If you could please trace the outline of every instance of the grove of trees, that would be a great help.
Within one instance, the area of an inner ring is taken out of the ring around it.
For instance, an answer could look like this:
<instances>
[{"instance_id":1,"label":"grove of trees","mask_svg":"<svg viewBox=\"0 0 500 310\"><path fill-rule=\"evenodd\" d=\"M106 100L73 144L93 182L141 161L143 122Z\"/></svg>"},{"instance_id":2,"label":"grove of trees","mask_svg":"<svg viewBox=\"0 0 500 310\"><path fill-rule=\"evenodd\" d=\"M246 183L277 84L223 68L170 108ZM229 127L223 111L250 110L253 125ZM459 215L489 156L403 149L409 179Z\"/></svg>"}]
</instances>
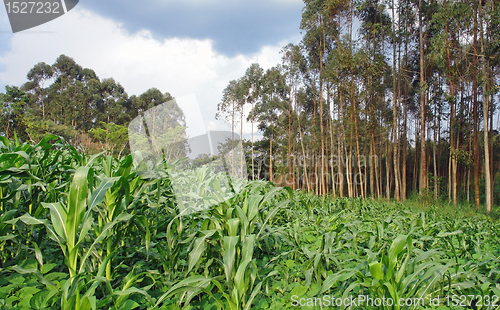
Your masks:
<instances>
[{"instance_id":1,"label":"grove of trees","mask_svg":"<svg viewBox=\"0 0 500 310\"><path fill-rule=\"evenodd\" d=\"M112 78L100 79L92 69L84 68L76 63L73 59L65 55L60 55L52 66L43 62L35 65L27 74L28 81L20 87L14 86L6 86L6 92L0 94L0 134L12 139L15 135L22 141L40 141L43 136L50 133L64 137L67 141L76 146L81 146L93 153L104 150L115 155L129 150L128 139L128 127L131 121L143 112L174 99L169 93L163 93L156 88L151 88L139 96L127 94L123 86Z\"/></svg>"},{"instance_id":2,"label":"grove of trees","mask_svg":"<svg viewBox=\"0 0 500 310\"><path fill-rule=\"evenodd\" d=\"M281 63L265 71L259 64L252 64L241 78L229 82L218 106L217 117L227 120L245 147L249 178L266 180L322 195L406 199L412 194L447 199L455 205L460 201L469 201L479 208L483 203L488 214L494 203L500 201L500 149L499 118L497 114L500 40L500 2L495 0L305 0L300 27L304 36L299 44L283 46ZM10 85L0 96L0 135L25 141L38 141L47 133L57 134L73 144L82 146L93 152L104 150L116 154L129 152L128 127L133 119L154 107L173 99L171 95L153 87L140 95L129 96L121 85L112 78L100 79L93 70L80 66L70 57L61 54L53 64L38 63L27 74L28 81L19 87ZM251 138L243 140L245 122L251 126ZM255 138L259 131L263 137Z\"/></svg>"},{"instance_id":3,"label":"grove of trees","mask_svg":"<svg viewBox=\"0 0 500 310\"><path fill-rule=\"evenodd\" d=\"M500 1L492 0L304 0L301 28L303 37L299 45L289 44L282 49L282 62L266 71L258 64L250 65L244 76L227 84L217 114L232 124L233 131L243 133L243 122L251 122L251 141L245 141L250 178L265 178L278 184L334 196L392 198L404 201L411 193L446 198L455 205L461 200L471 201L478 209L483 202L488 214L494 202L500 200L500 139L496 115L500 43ZM264 134L257 142L254 136L258 129Z\"/></svg>"}]
</instances>

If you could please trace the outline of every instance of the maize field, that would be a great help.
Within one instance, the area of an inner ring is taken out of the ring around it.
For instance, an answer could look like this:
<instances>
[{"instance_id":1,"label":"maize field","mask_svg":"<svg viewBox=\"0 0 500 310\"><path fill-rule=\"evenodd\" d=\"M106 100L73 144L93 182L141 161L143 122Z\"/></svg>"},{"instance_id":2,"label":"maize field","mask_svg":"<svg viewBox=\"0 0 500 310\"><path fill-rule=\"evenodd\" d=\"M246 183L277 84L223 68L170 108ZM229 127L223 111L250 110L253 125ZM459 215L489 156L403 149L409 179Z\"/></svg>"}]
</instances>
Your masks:
<instances>
[{"instance_id":1,"label":"maize field","mask_svg":"<svg viewBox=\"0 0 500 310\"><path fill-rule=\"evenodd\" d=\"M134 154L116 158L102 154L86 155L58 137L49 135L36 145L0 138L0 309L60 309L69 310L112 309L200 309L204 310L297 309L500 309L500 222L484 215L469 217L439 216L436 205L423 212L414 212L402 204L371 200L323 197L279 187L264 181L251 181L242 185L242 189L230 198L192 213L181 213L179 207L183 202L176 198L163 161L139 165ZM199 169L183 176L186 183L193 184L192 196L199 197L202 190L224 191L217 177ZM397 303L409 299L423 300L424 304Z\"/></svg>"}]
</instances>

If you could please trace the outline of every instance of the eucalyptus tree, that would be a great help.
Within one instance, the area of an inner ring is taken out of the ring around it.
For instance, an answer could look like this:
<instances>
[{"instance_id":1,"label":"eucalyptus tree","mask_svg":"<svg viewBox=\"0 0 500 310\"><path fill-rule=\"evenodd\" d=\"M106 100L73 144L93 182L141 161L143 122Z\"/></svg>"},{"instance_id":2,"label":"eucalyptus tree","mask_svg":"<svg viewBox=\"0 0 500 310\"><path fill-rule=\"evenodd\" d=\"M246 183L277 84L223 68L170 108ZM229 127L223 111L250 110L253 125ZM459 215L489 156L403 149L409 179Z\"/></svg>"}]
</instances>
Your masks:
<instances>
[{"instance_id":1,"label":"eucalyptus tree","mask_svg":"<svg viewBox=\"0 0 500 310\"><path fill-rule=\"evenodd\" d=\"M321 161L319 191L324 195L327 191L327 181L324 176L328 168L325 158L326 156L325 152L326 148L325 141L324 110L324 69L328 60L328 55L334 42L338 37L338 27L336 17L338 3L324 0L304 0L305 5L300 26L305 32L302 43L306 53L310 71L314 71L311 75L311 90L314 91L314 101L313 118L315 126L319 126L320 157ZM317 109L319 114L319 120L316 119Z\"/></svg>"},{"instance_id":2,"label":"eucalyptus tree","mask_svg":"<svg viewBox=\"0 0 500 310\"><path fill-rule=\"evenodd\" d=\"M248 95L246 100L250 103L251 107L250 112L254 111L254 106L260 103L261 98L262 94L262 82L264 71L258 63L254 63L246 70L245 75L243 79L244 86ZM251 124L251 158L252 176L252 180L255 180L254 167L254 126L255 118L253 114L249 113L246 121L250 120Z\"/></svg>"},{"instance_id":3,"label":"eucalyptus tree","mask_svg":"<svg viewBox=\"0 0 500 310\"><path fill-rule=\"evenodd\" d=\"M353 133L354 133L356 148L355 152L357 159L357 163L359 176L362 176L361 167L361 162L360 157L361 155L359 143L358 121L359 117L358 112L358 99L356 96L358 86L355 80L356 78L356 74L359 68L358 63L356 59L358 54L355 40L354 25L355 14L356 10L355 6L355 2L351 0L348 4L347 9L347 29L348 51L349 55L347 60L349 65L350 75L350 91L351 115L352 122L354 125L354 130L351 131L351 151L347 158L351 161ZM352 184L353 182L348 179L354 174L353 171L347 171L347 175L348 183ZM350 189L349 197L354 197L354 191L358 187L351 188L347 188ZM361 192L361 196L364 197L363 184L363 180L360 178L361 187L360 185ZM352 163L345 166L350 167Z\"/></svg>"},{"instance_id":4,"label":"eucalyptus tree","mask_svg":"<svg viewBox=\"0 0 500 310\"><path fill-rule=\"evenodd\" d=\"M408 165L409 164L408 151L411 147L410 140L408 139L409 119L410 115L415 111L414 106L416 91L417 71L418 67L415 61L415 50L411 47L418 43L418 36L414 35L419 32L416 30L417 24L417 10L414 10L413 1L409 0L398 0L398 12L402 45L401 47L403 56L397 58L402 60L400 66L402 74L400 76L402 109L403 118L402 123L401 146L402 150L401 159L402 163L401 168L402 173L401 192L401 199L405 200L407 196L408 180L410 175Z\"/></svg>"},{"instance_id":5,"label":"eucalyptus tree","mask_svg":"<svg viewBox=\"0 0 500 310\"><path fill-rule=\"evenodd\" d=\"M174 99L170 93L163 93L157 88L150 88L139 96L142 105L138 107L140 113L157 106L166 102Z\"/></svg>"},{"instance_id":6,"label":"eucalyptus tree","mask_svg":"<svg viewBox=\"0 0 500 310\"><path fill-rule=\"evenodd\" d=\"M98 95L98 101L96 105L96 109L98 112L97 121L107 123L124 124L130 122L131 118L127 115L126 102L128 100L128 96L123 86L112 78L104 79L100 82L99 92L95 95Z\"/></svg>"},{"instance_id":7,"label":"eucalyptus tree","mask_svg":"<svg viewBox=\"0 0 500 310\"><path fill-rule=\"evenodd\" d=\"M387 75L389 66L386 61L384 48L388 38L391 33L391 20L386 11L385 5L377 0L367 0L360 3L358 7L358 15L362 23L360 30L363 39L364 49L359 52L361 62L366 64L360 74L365 76L365 87L368 97L366 101L367 114L369 115L369 122L371 145L375 144L374 137L374 133L378 126L376 114L376 110L381 110L385 104L385 94L387 86L385 75ZM399 199L399 182L396 155L397 157L397 152L393 152L396 189L396 198ZM395 130L397 120L396 115L396 91L394 91L395 84L393 87L393 137L396 135ZM387 162L387 172L389 172L389 162ZM395 139L393 142L395 147L396 142Z\"/></svg>"},{"instance_id":8,"label":"eucalyptus tree","mask_svg":"<svg viewBox=\"0 0 500 310\"><path fill-rule=\"evenodd\" d=\"M296 184L295 170L293 167L295 164L295 157L292 158L296 144L300 144L302 153L304 175L307 174L306 154L304 144L302 137L302 129L300 123L301 102L300 102L298 93L304 77L307 76L307 62L299 45L288 44L281 50L282 58L282 66L286 80L286 84L289 90L288 113L288 130L289 176L293 179L292 186L294 189ZM298 138L296 133L292 135L292 127L298 131ZM296 158L300 158L300 152L298 149ZM292 138L295 143L292 147ZM300 166L301 162L296 163Z\"/></svg>"},{"instance_id":9,"label":"eucalyptus tree","mask_svg":"<svg viewBox=\"0 0 500 310\"><path fill-rule=\"evenodd\" d=\"M245 109L250 97L249 93L251 90L246 83L245 78L238 80L234 93L236 101L237 110L239 114L240 132L239 139L240 137L240 144L244 143L243 142L243 130L244 120L246 120L245 113L246 113ZM240 162L243 163L245 159L244 158L244 152L240 152ZM235 150L233 146L231 153L234 154ZM241 175L245 172L242 170Z\"/></svg>"},{"instance_id":10,"label":"eucalyptus tree","mask_svg":"<svg viewBox=\"0 0 500 310\"><path fill-rule=\"evenodd\" d=\"M188 150L186 148L185 133L186 125L185 116L182 110L177 104L171 94L167 92L163 93L157 88L150 88L139 96L139 100L135 99L138 106L139 114L147 124L147 133L153 144L158 148L157 152L161 152L168 158L178 158L185 155Z\"/></svg>"},{"instance_id":11,"label":"eucalyptus tree","mask_svg":"<svg viewBox=\"0 0 500 310\"><path fill-rule=\"evenodd\" d=\"M395 14L400 10L396 10L396 4L395 0L392 0L390 5L392 21L391 38L393 48L392 53L393 64L392 65L392 83L393 93L392 97L393 105L393 137L394 169L396 186L395 191L395 197L398 201L401 200L402 193L401 186L400 159L399 136L399 117L401 84L397 82L401 80L400 73L400 57L396 52L401 43L400 32L400 22L401 16Z\"/></svg>"},{"instance_id":12,"label":"eucalyptus tree","mask_svg":"<svg viewBox=\"0 0 500 310\"><path fill-rule=\"evenodd\" d=\"M457 204L460 191L468 188L470 153L475 151L474 178L475 197L480 197L479 173L483 168L491 174L485 178L493 182L491 157L494 103L497 88L495 78L498 68L498 23L500 16L493 1L431 0L391 0L384 2L377 0L305 0L300 28L305 31L300 46L288 45L282 49L282 91L277 91L277 75L271 70L263 74L254 63L242 79L228 85L226 97L228 120L241 118L244 104L252 103L252 111L248 119L257 121L265 136L261 144L268 148L270 157L269 167L270 174L287 170L292 179L301 174L307 176L298 184L321 195L330 192L344 194L343 175L347 175L347 192L350 197L371 195L381 197L382 193L404 201L412 181L413 191L426 194L433 174L434 197L439 197L441 188L447 183L450 200ZM357 184L353 175L368 175L368 167L361 164L361 155L369 155L370 178ZM342 182L331 185L324 175L329 173ZM481 121L483 122L484 146L479 141ZM335 162L323 160L335 154L341 159ZM309 178L312 171L319 176L314 185ZM238 83L246 84L242 91L238 91ZM255 91L259 79L260 95ZM478 109L482 102L483 112ZM375 157L383 160L373 162Z\"/></svg>"},{"instance_id":13,"label":"eucalyptus tree","mask_svg":"<svg viewBox=\"0 0 500 310\"><path fill-rule=\"evenodd\" d=\"M334 175L339 186L338 189L340 197L343 197L345 180L347 180L347 185L349 196L352 196L352 181L350 177L351 156L347 152L347 142L346 138L349 132L354 132L354 122L349 122L348 111L349 92L351 87L350 81L352 64L354 60L351 42L347 34L337 40L336 45L329 56L329 62L325 69L325 78L334 85L335 94L333 102L336 107L337 117L331 116L336 119L336 125L337 139L336 143L337 155L335 158L337 173ZM333 147L334 142L331 136L331 142ZM336 113L332 108L332 114Z\"/></svg>"},{"instance_id":14,"label":"eucalyptus tree","mask_svg":"<svg viewBox=\"0 0 500 310\"><path fill-rule=\"evenodd\" d=\"M140 115L144 115L145 112L167 102L174 100L174 98L168 93L163 93L157 88L150 88L139 96L140 100L136 100L136 108L139 114ZM156 122L161 122L163 125L163 120L161 119L165 117L162 113L158 115L151 115L152 119L151 126L152 124L152 130L163 130L163 128L156 126ZM175 109L170 112L175 115L170 119L175 119L182 118L182 110ZM165 112L164 109L160 111ZM152 131L150 134L154 134Z\"/></svg>"},{"instance_id":15,"label":"eucalyptus tree","mask_svg":"<svg viewBox=\"0 0 500 310\"><path fill-rule=\"evenodd\" d=\"M91 100L93 123L90 131L91 135L103 145L106 151L117 154L124 150L128 142L128 125L132 119L128 111L128 96L123 87L112 78L100 80L93 79L87 82L87 90Z\"/></svg>"},{"instance_id":16,"label":"eucalyptus tree","mask_svg":"<svg viewBox=\"0 0 500 310\"><path fill-rule=\"evenodd\" d=\"M63 122L65 125L68 114L72 114L71 110L73 99L78 93L75 87L80 88L81 85L75 86L75 84L78 80L83 69L82 67L75 62L75 60L65 55L60 55L52 66L54 73L54 82L50 88L50 102L52 103L51 116L54 123L58 123Z\"/></svg>"},{"instance_id":17,"label":"eucalyptus tree","mask_svg":"<svg viewBox=\"0 0 500 310\"><path fill-rule=\"evenodd\" d=\"M5 89L6 89L5 93L0 93L0 134L7 138L13 138L15 135L22 140L27 140L29 137L27 130L26 116L25 111L29 101L28 96L23 90L15 86L6 86Z\"/></svg>"},{"instance_id":18,"label":"eucalyptus tree","mask_svg":"<svg viewBox=\"0 0 500 310\"><path fill-rule=\"evenodd\" d=\"M80 66L74 59L64 55L60 55L52 66L54 82L51 84L49 96L50 108L49 112L55 129L61 126L63 131L68 135L74 136L79 131L88 131L92 126L91 122L94 109L93 100L93 96L87 87L88 83L98 78L93 70Z\"/></svg>"},{"instance_id":19,"label":"eucalyptus tree","mask_svg":"<svg viewBox=\"0 0 500 310\"><path fill-rule=\"evenodd\" d=\"M231 123L232 132L231 141L231 149L234 150L235 144L235 126L239 117L240 125L240 142L242 142L244 112L244 108L249 88L245 84L243 78L230 81L224 90L222 101L218 104L217 109L216 118L219 119L223 118L227 122ZM231 166L234 167L234 152L232 151L231 154ZM253 113L251 110L250 115L254 118ZM243 156L242 152L241 156Z\"/></svg>"},{"instance_id":20,"label":"eucalyptus tree","mask_svg":"<svg viewBox=\"0 0 500 310\"><path fill-rule=\"evenodd\" d=\"M262 99L260 104L256 105L250 113L258 123L258 129L264 132L264 137L269 138L269 180L273 182L273 141L278 132L279 132L277 126L279 118L285 112L289 99L285 76L283 74L281 66L279 65L266 70L262 80Z\"/></svg>"},{"instance_id":21,"label":"eucalyptus tree","mask_svg":"<svg viewBox=\"0 0 500 310\"><path fill-rule=\"evenodd\" d=\"M27 92L35 96L37 104L41 107L42 113L42 119L45 118L45 106L47 102L48 91L48 87L45 87L45 83L53 77L54 73L52 67L44 62L40 62L33 67L27 74L28 81L23 85L23 89Z\"/></svg>"},{"instance_id":22,"label":"eucalyptus tree","mask_svg":"<svg viewBox=\"0 0 500 310\"><path fill-rule=\"evenodd\" d=\"M460 33L460 23L457 14L457 6L461 3L454 1L443 1L432 16L431 22L434 26L435 34L431 40L431 52L432 58L436 60L433 64L438 71L447 79L447 88L446 101L450 107L449 120L449 138L450 152L448 168L448 195L455 205L457 201L457 175L458 167L457 154L459 147L459 132L457 131L458 125L456 121L457 95L459 88L458 66L459 62L459 56L457 52L458 41L459 37L456 34ZM446 85L441 85L445 88Z\"/></svg>"},{"instance_id":23,"label":"eucalyptus tree","mask_svg":"<svg viewBox=\"0 0 500 310\"><path fill-rule=\"evenodd\" d=\"M308 61L306 47L304 44L297 45L289 44L281 49L282 58L280 67L285 80L284 85L288 94L287 106L283 108L283 116L287 122L283 121L283 126L288 128L287 140L288 152L288 179L291 180L293 188L300 187L309 191L313 188L309 178L308 162L310 158L309 153L309 149L306 153L306 145L313 149L310 133L315 131L310 131L311 125L316 121L311 102L311 97L316 95L316 90L311 88L311 72ZM306 93L305 89L311 90Z\"/></svg>"},{"instance_id":24,"label":"eucalyptus tree","mask_svg":"<svg viewBox=\"0 0 500 310\"><path fill-rule=\"evenodd\" d=\"M499 127L495 133L494 129L493 116L495 113L496 108L495 103L494 96L498 94L499 88L499 81L494 77L498 77L500 66L500 57L497 56L500 54L500 6L496 3L492 1L488 1L485 11L489 13L482 19L488 23L486 23L487 27L483 29L484 33L481 47L485 49L483 54L488 61L487 66L489 75L487 81L489 82L488 93L490 97L488 104L490 120L489 122L491 138L489 135L490 151L491 180L492 191L495 186L495 174L499 172L500 169L495 169L495 160L497 160L497 166L500 166L500 160L498 156L498 152L495 152L495 148L500 141L498 131ZM491 200L492 205L494 196L492 193ZM500 192L500 185L499 187L499 194Z\"/></svg>"},{"instance_id":25,"label":"eucalyptus tree","mask_svg":"<svg viewBox=\"0 0 500 310\"><path fill-rule=\"evenodd\" d=\"M483 126L485 162L485 180L486 202L486 211L489 215L493 201L490 162L490 153L489 130L488 124L490 107L489 109L490 101L489 84L489 57L486 56L486 47L488 44L488 37L485 33L489 24L489 17L488 19L489 12L492 8L492 1L488 0L486 2L478 1L479 13L480 36L481 48L481 58L482 62L481 66L482 78L482 89L483 111ZM484 8L482 7L484 2Z\"/></svg>"},{"instance_id":26,"label":"eucalyptus tree","mask_svg":"<svg viewBox=\"0 0 500 310\"><path fill-rule=\"evenodd\" d=\"M427 183L426 140L426 116L425 112L426 108L426 98L425 93L427 87L425 77L424 46L424 38L423 5L423 0L419 0L418 4L419 36L419 51L420 73L420 134L421 138L420 151L420 180L419 187L421 196L424 194L427 187Z\"/></svg>"}]
</instances>

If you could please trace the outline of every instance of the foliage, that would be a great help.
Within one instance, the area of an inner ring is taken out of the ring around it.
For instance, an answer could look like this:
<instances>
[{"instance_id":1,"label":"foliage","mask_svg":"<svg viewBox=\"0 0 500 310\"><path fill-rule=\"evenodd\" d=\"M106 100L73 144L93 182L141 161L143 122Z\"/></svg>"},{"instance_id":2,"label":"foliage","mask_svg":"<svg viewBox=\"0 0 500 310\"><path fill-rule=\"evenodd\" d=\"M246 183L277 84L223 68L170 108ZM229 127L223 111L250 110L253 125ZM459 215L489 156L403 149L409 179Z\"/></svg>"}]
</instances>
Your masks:
<instances>
[{"instance_id":1,"label":"foliage","mask_svg":"<svg viewBox=\"0 0 500 310\"><path fill-rule=\"evenodd\" d=\"M132 120L146 111L166 103L169 120L184 123L184 115L169 93L163 93L155 88L151 88L138 96L133 95L129 97L123 86L112 78L100 79L92 69L81 67L73 58L61 54L52 65L41 62L33 66L27 74L27 80L21 87L13 86L6 86L5 93L0 93L0 135L12 139L15 133L21 141L31 141L37 143L47 134L53 134L63 137L74 146L86 147L88 152L97 153L104 150L114 155L129 154L129 146L127 142L128 127Z\"/></svg>"}]
</instances>

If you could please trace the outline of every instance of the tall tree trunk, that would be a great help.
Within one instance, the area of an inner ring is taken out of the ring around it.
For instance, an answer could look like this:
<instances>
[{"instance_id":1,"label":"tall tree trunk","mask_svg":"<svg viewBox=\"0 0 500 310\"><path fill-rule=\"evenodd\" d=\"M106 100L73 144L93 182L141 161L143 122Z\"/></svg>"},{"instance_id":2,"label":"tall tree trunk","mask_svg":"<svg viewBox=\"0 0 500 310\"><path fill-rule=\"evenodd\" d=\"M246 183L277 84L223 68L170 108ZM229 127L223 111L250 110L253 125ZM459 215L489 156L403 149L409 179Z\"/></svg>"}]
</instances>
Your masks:
<instances>
[{"instance_id":1,"label":"tall tree trunk","mask_svg":"<svg viewBox=\"0 0 500 310\"><path fill-rule=\"evenodd\" d=\"M398 128L398 122L397 107L399 103L399 91L397 90L396 75L396 43L395 14L395 5L394 0L392 0L392 16L393 24L392 22L393 36L393 150L393 160L395 180L395 191L394 198L398 201L400 201L400 186L399 182L400 180L400 176L398 162L398 135L399 137Z\"/></svg>"},{"instance_id":2,"label":"tall tree trunk","mask_svg":"<svg viewBox=\"0 0 500 310\"><path fill-rule=\"evenodd\" d=\"M328 179L325 179L325 157L326 159L325 152L326 152L324 128L323 115L323 73L323 58L326 51L326 43L325 26L322 27L323 32L323 36L322 41L323 49L320 48L320 55L319 88L319 95L320 117L320 121L321 143L321 164L320 187L320 191L322 195L326 194L327 190L326 191L327 183Z\"/></svg>"},{"instance_id":3,"label":"tall tree trunk","mask_svg":"<svg viewBox=\"0 0 500 310\"><path fill-rule=\"evenodd\" d=\"M304 164L303 173L306 185L308 193L311 189L311 187L308 178L307 162L307 158L303 142L303 140L300 122L300 116L298 116L298 125L299 129L300 141L301 146L303 155L303 166Z\"/></svg>"},{"instance_id":4,"label":"tall tree trunk","mask_svg":"<svg viewBox=\"0 0 500 310\"><path fill-rule=\"evenodd\" d=\"M388 141L386 148L386 152L387 156L386 161L386 198L389 199L390 199L391 186L390 170L391 166L391 158L392 154L391 153L391 149Z\"/></svg>"},{"instance_id":5,"label":"tall tree trunk","mask_svg":"<svg viewBox=\"0 0 500 310\"><path fill-rule=\"evenodd\" d=\"M351 131L351 136L349 150L346 155L346 174L347 180L348 192L349 198L353 198L354 196L353 186L352 177L352 153L353 135Z\"/></svg>"},{"instance_id":6,"label":"tall tree trunk","mask_svg":"<svg viewBox=\"0 0 500 310\"><path fill-rule=\"evenodd\" d=\"M450 96L452 99L451 105L450 120L450 146L449 169L449 192L449 196L452 200L455 207L457 204L457 160L455 152L455 136L457 141L457 149L458 147L459 137L455 135L455 112L456 108L455 92L455 88L453 84L453 79L451 71L450 40L450 34L448 30L448 24L445 24L445 30L447 35L446 42L447 66L448 73L449 87ZM443 5L446 6L446 0Z\"/></svg>"},{"instance_id":7,"label":"tall tree trunk","mask_svg":"<svg viewBox=\"0 0 500 310\"><path fill-rule=\"evenodd\" d=\"M482 73L483 75L483 92L482 97L483 97L484 133L484 140L485 162L485 174L486 196L486 213L490 215L492 203L491 171L490 166L489 133L488 127L489 113L489 105L488 82L488 76L487 67L488 63L485 54L485 43L483 21L483 15L482 0L479 0L479 20L481 36ZM489 0L485 2L488 4Z\"/></svg>"},{"instance_id":8,"label":"tall tree trunk","mask_svg":"<svg viewBox=\"0 0 500 310\"><path fill-rule=\"evenodd\" d=\"M480 203L479 180L479 160L480 162L479 153L478 132L479 128L478 111L478 104L477 99L475 96L473 107L473 117L474 135L473 139L474 149L474 181L475 199L475 203L476 209L479 209ZM476 86L474 89L478 88Z\"/></svg>"},{"instance_id":9,"label":"tall tree trunk","mask_svg":"<svg viewBox=\"0 0 500 310\"><path fill-rule=\"evenodd\" d=\"M251 118L251 138L252 150L251 154L252 158L252 180L255 180L255 174L254 155L254 118L252 114ZM253 114L254 108L254 102L252 99L252 112Z\"/></svg>"},{"instance_id":10,"label":"tall tree trunk","mask_svg":"<svg viewBox=\"0 0 500 310\"><path fill-rule=\"evenodd\" d=\"M493 206L494 202L495 177L495 172L494 167L495 165L493 153L493 144L495 138L493 130L493 117L495 108L494 101L494 94L491 94L489 102L492 104L489 104L489 113L490 117L489 124L489 137L488 135L489 143L490 164L491 187L491 203ZM488 65L488 81L489 85L488 89L492 89L494 86L492 78L490 78L491 74L490 66ZM489 64L489 60L488 63Z\"/></svg>"},{"instance_id":11,"label":"tall tree trunk","mask_svg":"<svg viewBox=\"0 0 500 310\"><path fill-rule=\"evenodd\" d=\"M375 157L375 180L376 188L377 198L380 199L382 194L382 189L381 182L382 176L381 171L379 174L379 168L380 170L382 166L378 156L377 156L375 140L374 134L372 131L372 136L373 150Z\"/></svg>"},{"instance_id":12,"label":"tall tree trunk","mask_svg":"<svg viewBox=\"0 0 500 310\"><path fill-rule=\"evenodd\" d=\"M315 169L314 179L315 189L315 194L318 195L320 194L321 182L319 177L318 179L319 170L317 157L319 157L319 155L316 155L316 151L314 151L313 154L313 161Z\"/></svg>"},{"instance_id":13,"label":"tall tree trunk","mask_svg":"<svg viewBox=\"0 0 500 310\"><path fill-rule=\"evenodd\" d=\"M302 151L303 159L303 165L304 165L303 169L303 173L305 182L304 182L308 192L312 189L311 188L308 177L307 162L307 158L305 149L303 141L302 129L301 128L300 117L299 110L297 106L297 101L295 110L297 111L297 122L299 133L299 138ZM299 161L299 165L300 167L300 163Z\"/></svg>"},{"instance_id":14,"label":"tall tree trunk","mask_svg":"<svg viewBox=\"0 0 500 310\"><path fill-rule=\"evenodd\" d=\"M373 159L375 155L374 154L374 134L372 130L371 134L370 151L369 163L370 169L370 188L371 196L374 197L375 193L375 179L374 163Z\"/></svg>"},{"instance_id":15,"label":"tall tree trunk","mask_svg":"<svg viewBox=\"0 0 500 310\"><path fill-rule=\"evenodd\" d=\"M243 119L244 111L243 102L241 105L240 124L240 144L242 147L241 151L240 160L239 166L241 167L241 171L240 172L242 179L244 175L244 169L245 165L243 165L244 161L243 141L243 135L242 131L243 127ZM234 148L232 151L234 152Z\"/></svg>"},{"instance_id":16,"label":"tall tree trunk","mask_svg":"<svg viewBox=\"0 0 500 310\"><path fill-rule=\"evenodd\" d=\"M339 91L339 102L338 117L339 123L338 146L338 169L339 191L339 196L342 198L344 194L344 169L343 164L344 158L343 153L344 155L345 139L345 133L342 119L343 115L343 106L342 93L343 92Z\"/></svg>"},{"instance_id":17,"label":"tall tree trunk","mask_svg":"<svg viewBox=\"0 0 500 310\"><path fill-rule=\"evenodd\" d=\"M327 94L328 96L327 98L329 114L328 120L329 118L330 144L330 155L331 161L329 161L330 163L330 170L332 182L332 186L333 196L336 197L336 188L335 175L333 162L333 158L335 158L335 145L333 131L334 130L333 125L333 113L334 113L331 108L331 102L330 91L328 90Z\"/></svg>"},{"instance_id":18,"label":"tall tree trunk","mask_svg":"<svg viewBox=\"0 0 500 310\"><path fill-rule=\"evenodd\" d=\"M288 118L288 161L289 175L287 179L291 179L292 181L291 187L294 189L295 182L294 181L292 166L292 159L291 138L291 118L292 102L291 104L292 96L292 87L290 87L289 97ZM286 185L289 186L289 184Z\"/></svg>"},{"instance_id":19,"label":"tall tree trunk","mask_svg":"<svg viewBox=\"0 0 500 310\"><path fill-rule=\"evenodd\" d=\"M269 165L269 171L270 181L273 182L273 163L272 159L273 155L272 151L273 139L272 126L273 128L273 122L271 119L271 126L270 143L270 148Z\"/></svg>"},{"instance_id":20,"label":"tall tree trunk","mask_svg":"<svg viewBox=\"0 0 500 310\"><path fill-rule=\"evenodd\" d=\"M491 203L493 206L494 202L495 176L494 164L495 165L493 153L493 145L494 137L493 126L494 104L494 94L491 94L489 102L493 104L489 105L489 114L490 118L489 123L489 137L488 135L489 143L490 164L491 187ZM488 72L487 73L489 86L488 89L493 89L494 85L492 78L490 78L491 74L490 70L489 61L488 62L487 68Z\"/></svg>"},{"instance_id":21,"label":"tall tree trunk","mask_svg":"<svg viewBox=\"0 0 500 310\"><path fill-rule=\"evenodd\" d=\"M320 118L321 152L321 167L320 184L320 194L325 194L326 192L324 176L325 172L325 146L324 137L323 114L323 96L322 63L322 58L323 54L320 50L320 60L319 83L319 104ZM323 39L324 41L324 36Z\"/></svg>"},{"instance_id":22,"label":"tall tree trunk","mask_svg":"<svg viewBox=\"0 0 500 310\"><path fill-rule=\"evenodd\" d=\"M420 177L420 195L425 194L424 193L427 188L427 184L426 143L426 123L425 114L426 104L425 100L426 84L425 78L424 57L424 46L422 14L422 0L419 0L419 29L420 63L420 116L421 138L421 146L420 150L421 154Z\"/></svg>"},{"instance_id":23,"label":"tall tree trunk","mask_svg":"<svg viewBox=\"0 0 500 310\"><path fill-rule=\"evenodd\" d=\"M405 77L404 84L404 94L403 99L404 103L403 124L402 147L402 184L401 197L404 202L407 197L407 125L408 103L408 82ZM408 29L408 10L405 10L405 33L404 56L404 68L408 70L408 37L409 37L407 29Z\"/></svg>"},{"instance_id":24,"label":"tall tree trunk","mask_svg":"<svg viewBox=\"0 0 500 310\"><path fill-rule=\"evenodd\" d=\"M475 203L476 209L479 209L480 204L479 181L479 156L478 133L479 128L478 111L478 91L477 78L478 80L477 71L478 71L477 56L478 51L477 48L477 28L478 24L477 17L477 5L474 5L474 12L473 47L473 81L473 113L474 135L474 177L475 199ZM479 1L479 6L481 6L481 1Z\"/></svg>"},{"instance_id":25,"label":"tall tree trunk","mask_svg":"<svg viewBox=\"0 0 500 310\"><path fill-rule=\"evenodd\" d=\"M420 130L418 124L418 120L419 119L415 118L415 129L416 133L415 146L414 156L413 175L413 192L417 193L417 188L419 176L420 175L419 164L418 165L420 158L418 150L421 148L421 140L420 136L421 136Z\"/></svg>"},{"instance_id":26,"label":"tall tree trunk","mask_svg":"<svg viewBox=\"0 0 500 310\"><path fill-rule=\"evenodd\" d=\"M356 99L354 93L354 73L351 67L351 95L353 107L354 126L354 130L356 137L356 154L358 170L359 175L360 179L361 197L365 197L363 189L363 183L361 171L361 163L359 143L358 124L358 115L356 109ZM358 179L354 176L354 180L356 181ZM356 187L357 189L357 185L356 183ZM354 170L353 173L354 174Z\"/></svg>"},{"instance_id":27,"label":"tall tree trunk","mask_svg":"<svg viewBox=\"0 0 500 310\"><path fill-rule=\"evenodd\" d=\"M351 103L353 106L353 112L352 114L354 123L356 147L356 156L357 158L358 172L361 179L362 172L361 174L360 156L359 139L358 130L357 114L356 105L355 90L354 75L354 69L351 64L350 73L351 71ZM353 39L352 37L353 33L352 27L354 10L351 5L350 19L349 32L349 48L351 53L353 53L353 48L352 43ZM363 183L361 180L361 196L364 197L363 187ZM356 180L353 169L352 171L354 182ZM350 157L352 156L352 152L349 156Z\"/></svg>"},{"instance_id":28,"label":"tall tree trunk","mask_svg":"<svg viewBox=\"0 0 500 310\"><path fill-rule=\"evenodd\" d=\"M439 180L437 166L437 160L436 155L437 149L436 151L437 145L437 127L436 120L437 114L435 110L433 121L434 122L433 135L433 160L434 180L434 198L437 199L438 197L438 192Z\"/></svg>"},{"instance_id":29,"label":"tall tree trunk","mask_svg":"<svg viewBox=\"0 0 500 310\"><path fill-rule=\"evenodd\" d=\"M235 114L235 104L233 99L232 101L232 130L231 149L231 175L235 176L233 175L235 174L234 167L235 167L234 160L234 140Z\"/></svg>"}]
</instances>

